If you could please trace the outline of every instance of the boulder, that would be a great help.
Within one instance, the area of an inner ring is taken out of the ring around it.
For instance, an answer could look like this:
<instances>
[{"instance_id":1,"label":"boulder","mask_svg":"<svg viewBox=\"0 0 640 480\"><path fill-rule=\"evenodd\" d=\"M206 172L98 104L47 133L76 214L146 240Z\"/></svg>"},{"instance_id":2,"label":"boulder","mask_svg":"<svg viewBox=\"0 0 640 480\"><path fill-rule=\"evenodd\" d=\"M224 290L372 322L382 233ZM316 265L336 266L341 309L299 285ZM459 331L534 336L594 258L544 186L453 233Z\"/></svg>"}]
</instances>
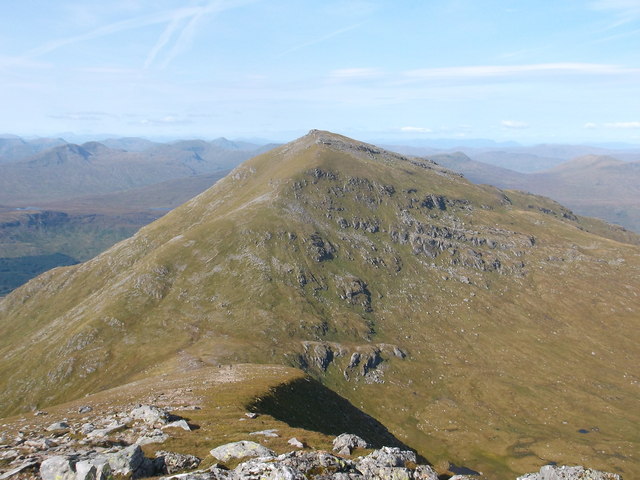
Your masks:
<instances>
[{"instance_id":1,"label":"boulder","mask_svg":"<svg viewBox=\"0 0 640 480\"><path fill-rule=\"evenodd\" d=\"M297 448L304 448L304 443L294 437L291 437L287 442L288 444Z\"/></svg>"},{"instance_id":2,"label":"boulder","mask_svg":"<svg viewBox=\"0 0 640 480\"><path fill-rule=\"evenodd\" d=\"M382 447L381 449L375 450L370 454L361 458L358 462L358 466L365 465L374 465L388 467L406 467L409 463L414 465L418 462L414 452L400 449L396 447Z\"/></svg>"},{"instance_id":3,"label":"boulder","mask_svg":"<svg viewBox=\"0 0 640 480\"><path fill-rule=\"evenodd\" d=\"M368 448L369 444L365 440L358 436L353 434L343 433L335 438L333 441L333 451L334 451L342 455L350 455L353 449L358 448Z\"/></svg>"},{"instance_id":4,"label":"boulder","mask_svg":"<svg viewBox=\"0 0 640 480\"><path fill-rule=\"evenodd\" d=\"M167 424L169 421L169 415L167 411L156 406L144 405L140 405L132 410L130 415L133 419L140 420L144 421L145 423L154 424L158 423Z\"/></svg>"},{"instance_id":5,"label":"boulder","mask_svg":"<svg viewBox=\"0 0 640 480\"><path fill-rule=\"evenodd\" d=\"M344 459L323 451L311 451L307 452L301 451L296 451L277 456L276 461L281 464L289 467L306 475L310 476L317 472L321 472L325 475L332 475L340 473L358 473L353 462L350 460Z\"/></svg>"},{"instance_id":6,"label":"boulder","mask_svg":"<svg viewBox=\"0 0 640 480\"><path fill-rule=\"evenodd\" d=\"M376 467L364 472L362 472L366 480L413 480L413 473L410 469L402 467Z\"/></svg>"},{"instance_id":7,"label":"boulder","mask_svg":"<svg viewBox=\"0 0 640 480\"><path fill-rule=\"evenodd\" d=\"M152 460L145 457L139 445L134 444L115 452L95 455L86 460L87 463L96 466L96 469L105 468L106 463L111 473L132 478L138 478L155 474L155 466Z\"/></svg>"},{"instance_id":8,"label":"boulder","mask_svg":"<svg viewBox=\"0 0 640 480\"><path fill-rule=\"evenodd\" d=\"M57 422L52 424L47 427L46 426L46 431L54 433L64 433L69 432L70 428L69 424L63 421L61 422Z\"/></svg>"},{"instance_id":9,"label":"boulder","mask_svg":"<svg viewBox=\"0 0 640 480\"><path fill-rule=\"evenodd\" d=\"M111 480L112 478L111 469L108 463L95 464L88 460L78 461L75 466L76 472L76 480Z\"/></svg>"},{"instance_id":10,"label":"boulder","mask_svg":"<svg viewBox=\"0 0 640 480\"><path fill-rule=\"evenodd\" d=\"M180 419L167 424L162 427L162 429L171 428L180 428L186 431L191 431L191 428L185 419Z\"/></svg>"},{"instance_id":11,"label":"boulder","mask_svg":"<svg viewBox=\"0 0 640 480\"><path fill-rule=\"evenodd\" d=\"M210 451L211 455L223 462L226 462L232 459L237 459L249 457L275 457L275 452L255 442L249 441L239 441L220 446L215 448Z\"/></svg>"},{"instance_id":12,"label":"boulder","mask_svg":"<svg viewBox=\"0 0 640 480\"><path fill-rule=\"evenodd\" d=\"M67 457L63 456L53 456L46 459L41 463L39 471L42 480L75 480L76 474L74 467L74 463Z\"/></svg>"},{"instance_id":13,"label":"boulder","mask_svg":"<svg viewBox=\"0 0 640 480\"><path fill-rule=\"evenodd\" d=\"M86 435L92 432L97 429L93 423L88 422L83 424L80 428L80 432L85 435Z\"/></svg>"},{"instance_id":14,"label":"boulder","mask_svg":"<svg viewBox=\"0 0 640 480\"><path fill-rule=\"evenodd\" d=\"M527 474L518 478L517 480L621 480L621 477L617 474L594 470L580 466L568 466L546 465L541 468L539 472Z\"/></svg>"},{"instance_id":15,"label":"boulder","mask_svg":"<svg viewBox=\"0 0 640 480\"><path fill-rule=\"evenodd\" d=\"M428 465L418 465L415 469L413 473L413 480L438 480L438 475L436 471L432 467Z\"/></svg>"},{"instance_id":16,"label":"boulder","mask_svg":"<svg viewBox=\"0 0 640 480\"><path fill-rule=\"evenodd\" d=\"M413 471L408 467L415 467L417 461L415 453L411 451L403 451L396 447L382 447L381 449L373 451L372 453L358 460L356 464L358 470L368 479L381 479L409 480L413 479Z\"/></svg>"},{"instance_id":17,"label":"boulder","mask_svg":"<svg viewBox=\"0 0 640 480\"><path fill-rule=\"evenodd\" d=\"M135 443L138 445L144 445L154 443L163 443L170 437L160 429L155 429L154 431L148 432L144 435L138 438L138 439Z\"/></svg>"},{"instance_id":18,"label":"boulder","mask_svg":"<svg viewBox=\"0 0 640 480\"><path fill-rule=\"evenodd\" d=\"M278 462L263 461L262 459L257 459L242 463L234 469L234 477L240 480L307 480L307 477L299 471L291 467Z\"/></svg>"},{"instance_id":19,"label":"boulder","mask_svg":"<svg viewBox=\"0 0 640 480\"><path fill-rule=\"evenodd\" d=\"M235 477L234 477L232 472L215 467L212 467L207 470L203 470L180 474L164 477L162 477L158 480L233 480L239 480Z\"/></svg>"},{"instance_id":20,"label":"boulder","mask_svg":"<svg viewBox=\"0 0 640 480\"><path fill-rule=\"evenodd\" d=\"M276 433L278 429L267 429L269 430L265 430L257 431L249 433L249 435L259 435L267 437L271 437L276 438L280 436Z\"/></svg>"},{"instance_id":21,"label":"boulder","mask_svg":"<svg viewBox=\"0 0 640 480\"><path fill-rule=\"evenodd\" d=\"M163 473L172 474L185 470L195 469L199 466L201 459L195 456L191 455L165 451L156 451L156 458L154 462L155 466L155 470Z\"/></svg>"}]
</instances>

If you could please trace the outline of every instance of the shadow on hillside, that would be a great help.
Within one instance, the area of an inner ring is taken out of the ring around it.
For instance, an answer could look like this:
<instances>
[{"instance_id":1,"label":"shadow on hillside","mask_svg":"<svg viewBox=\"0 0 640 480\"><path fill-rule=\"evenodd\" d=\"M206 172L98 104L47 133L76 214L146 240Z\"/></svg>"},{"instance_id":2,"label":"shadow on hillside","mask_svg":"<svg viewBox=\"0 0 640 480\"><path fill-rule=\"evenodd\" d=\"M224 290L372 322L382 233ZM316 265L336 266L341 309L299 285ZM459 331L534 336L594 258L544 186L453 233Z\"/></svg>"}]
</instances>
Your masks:
<instances>
[{"instance_id":1,"label":"shadow on hillside","mask_svg":"<svg viewBox=\"0 0 640 480\"><path fill-rule=\"evenodd\" d=\"M404 450L414 450L399 440L388 431L386 427L374 418L360 410L344 398L320 383L310 378L303 378L289 383L283 384L271 390L269 394L256 400L248 406L248 410L259 413L267 414L295 428L301 428L315 431L334 436L344 433L350 433L358 435L366 440L375 448L386 446L398 447ZM428 463L426 459L418 455L420 463Z\"/></svg>"}]
</instances>

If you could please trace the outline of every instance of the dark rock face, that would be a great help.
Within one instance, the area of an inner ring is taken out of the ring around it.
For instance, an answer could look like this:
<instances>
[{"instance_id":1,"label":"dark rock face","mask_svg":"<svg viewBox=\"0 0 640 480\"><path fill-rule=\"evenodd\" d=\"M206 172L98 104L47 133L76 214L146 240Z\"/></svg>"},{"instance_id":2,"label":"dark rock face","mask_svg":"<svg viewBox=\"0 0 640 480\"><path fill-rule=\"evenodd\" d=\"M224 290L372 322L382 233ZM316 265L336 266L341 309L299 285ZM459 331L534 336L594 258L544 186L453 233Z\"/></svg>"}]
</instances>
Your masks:
<instances>
[{"instance_id":1,"label":"dark rock face","mask_svg":"<svg viewBox=\"0 0 640 480\"><path fill-rule=\"evenodd\" d=\"M296 365L307 371L314 372L314 371L325 372L333 364L342 369L345 379L355 381L363 380L368 383L384 383L384 376L385 362L389 360L405 359L408 354L396 345L384 344L364 345L355 347L355 351L338 343L324 342L303 342L303 351L298 356ZM356 282L356 288L361 288Z\"/></svg>"},{"instance_id":2,"label":"dark rock face","mask_svg":"<svg viewBox=\"0 0 640 480\"><path fill-rule=\"evenodd\" d=\"M368 312L372 311L371 304L371 294L367 287L367 284L359 278L353 276L337 277L336 284L341 299L345 300L352 305L358 305L362 306L364 310Z\"/></svg>"},{"instance_id":3,"label":"dark rock face","mask_svg":"<svg viewBox=\"0 0 640 480\"><path fill-rule=\"evenodd\" d=\"M335 252L335 248L329 243L322 239L322 237L318 234L313 234L309 239L309 243L308 248L309 254L312 259L317 262L321 262L332 259Z\"/></svg>"}]
</instances>

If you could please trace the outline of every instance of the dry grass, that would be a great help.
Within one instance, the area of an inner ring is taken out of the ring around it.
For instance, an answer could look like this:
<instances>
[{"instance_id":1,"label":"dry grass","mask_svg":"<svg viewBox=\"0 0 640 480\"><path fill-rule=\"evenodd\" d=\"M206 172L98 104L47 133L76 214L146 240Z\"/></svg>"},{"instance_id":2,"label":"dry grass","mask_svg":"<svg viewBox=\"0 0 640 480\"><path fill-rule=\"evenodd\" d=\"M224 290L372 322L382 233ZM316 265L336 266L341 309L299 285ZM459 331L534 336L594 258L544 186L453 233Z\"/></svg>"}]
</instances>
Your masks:
<instances>
[{"instance_id":1,"label":"dry grass","mask_svg":"<svg viewBox=\"0 0 640 480\"><path fill-rule=\"evenodd\" d=\"M87 264L46 274L10 295L0 305L0 321L8 333L0 340L1 398L5 412L56 403L131 381L184 352L209 365L249 362L297 364L303 341L334 341L350 352L382 343L397 345L409 354L404 360L388 355L381 366L383 383L369 384L361 378L348 381L342 376L350 355L337 358L326 372L311 370L324 384L382 423L399 439L433 462L446 460L503 477L535 470L548 461L586 465L633 476L640 474L640 411L638 404L640 249L600 224L571 217L561 206L546 199L474 185L435 166L418 166L405 159L330 135L319 134L334 145L318 144L314 135L251 160L204 193ZM417 244L394 239L394 232L441 241L436 257L416 252ZM359 278L367 287L369 304L364 293L354 299L344 296L344 278ZM432 195L446 199L446 209L421 206ZM358 222L378 225L377 231L354 227Z\"/></svg>"}]
</instances>

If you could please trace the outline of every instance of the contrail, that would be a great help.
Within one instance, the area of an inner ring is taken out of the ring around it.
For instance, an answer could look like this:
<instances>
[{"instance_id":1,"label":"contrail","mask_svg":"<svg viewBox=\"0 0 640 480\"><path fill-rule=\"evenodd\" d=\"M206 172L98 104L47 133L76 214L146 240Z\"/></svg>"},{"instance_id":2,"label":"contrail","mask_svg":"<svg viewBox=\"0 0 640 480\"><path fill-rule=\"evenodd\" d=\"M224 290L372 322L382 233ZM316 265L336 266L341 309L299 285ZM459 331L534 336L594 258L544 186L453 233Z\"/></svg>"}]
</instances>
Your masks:
<instances>
[{"instance_id":1,"label":"contrail","mask_svg":"<svg viewBox=\"0 0 640 480\"><path fill-rule=\"evenodd\" d=\"M317 39L294 46L275 56L275 58L279 58L293 52L325 41L329 39L354 29L358 28L366 22L362 22L357 24L353 25L337 30Z\"/></svg>"}]
</instances>

